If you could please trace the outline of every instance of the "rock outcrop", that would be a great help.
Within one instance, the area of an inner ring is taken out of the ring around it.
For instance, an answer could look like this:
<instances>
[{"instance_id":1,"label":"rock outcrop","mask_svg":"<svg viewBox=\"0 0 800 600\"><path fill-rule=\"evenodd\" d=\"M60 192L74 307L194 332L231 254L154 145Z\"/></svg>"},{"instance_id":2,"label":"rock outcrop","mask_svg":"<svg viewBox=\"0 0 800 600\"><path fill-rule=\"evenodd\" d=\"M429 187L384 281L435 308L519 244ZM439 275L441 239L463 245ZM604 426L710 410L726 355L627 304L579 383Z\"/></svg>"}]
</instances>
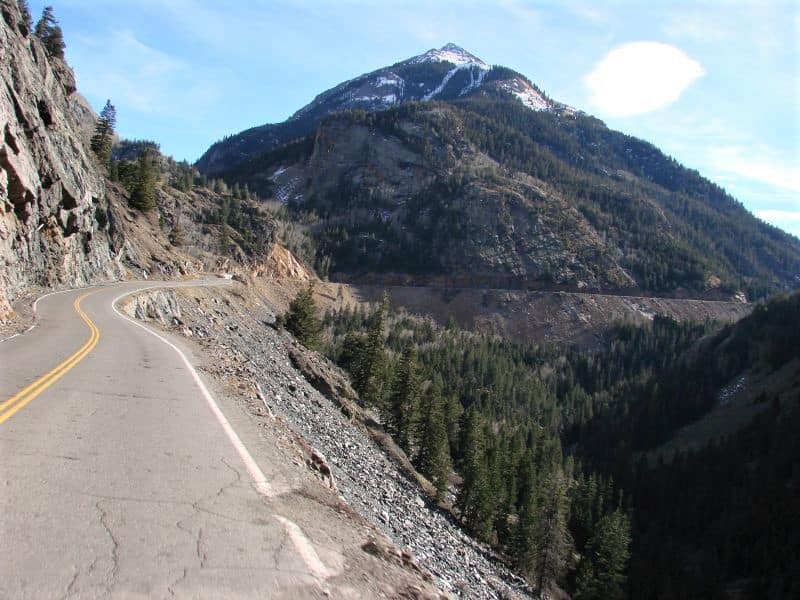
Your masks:
<instances>
[{"instance_id":1,"label":"rock outcrop","mask_svg":"<svg viewBox=\"0 0 800 600\"><path fill-rule=\"evenodd\" d=\"M9 0L0 0L0 69L3 83L0 89L0 254L0 313L9 313L8 300L29 284L53 286L61 284L77 285L121 277L123 269L112 239L112 222L104 177L87 147L86 130L88 104L77 95L74 74L65 62L49 55L40 40L30 33L15 3Z\"/></svg>"}]
</instances>

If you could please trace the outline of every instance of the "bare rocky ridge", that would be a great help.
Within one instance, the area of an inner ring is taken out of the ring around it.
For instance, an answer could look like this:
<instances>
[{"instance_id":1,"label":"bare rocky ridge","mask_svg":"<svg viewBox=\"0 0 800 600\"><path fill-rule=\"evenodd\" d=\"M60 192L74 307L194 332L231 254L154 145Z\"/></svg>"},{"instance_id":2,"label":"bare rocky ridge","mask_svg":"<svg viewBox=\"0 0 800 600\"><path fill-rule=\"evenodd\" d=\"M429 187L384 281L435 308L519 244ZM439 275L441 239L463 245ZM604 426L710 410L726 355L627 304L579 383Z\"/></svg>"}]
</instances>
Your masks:
<instances>
[{"instance_id":1,"label":"bare rocky ridge","mask_svg":"<svg viewBox=\"0 0 800 600\"><path fill-rule=\"evenodd\" d=\"M288 335L277 332L268 324L274 319L275 307L260 302L245 289L234 287L226 290L201 289L152 293L136 300L138 315L149 315L200 342L204 356L205 370L215 378L250 389L257 383L261 392L252 394L249 411L272 413L282 419L323 457L338 492L347 503L390 538L405 552L390 554L433 575L438 585L447 592L472 598L527 598L528 587L501 564L488 547L474 541L428 500L418 486L380 448L357 423L345 416L338 405L318 392L292 364L291 354L302 352ZM364 548L364 552L377 552L371 544ZM324 371L332 369L317 363L316 369ZM333 388L344 386L331 378ZM325 468L317 471L325 479Z\"/></svg>"},{"instance_id":2,"label":"bare rocky ridge","mask_svg":"<svg viewBox=\"0 0 800 600\"><path fill-rule=\"evenodd\" d=\"M351 124L347 118L329 120L317 129L312 153L293 164L254 172L249 184L265 193L279 189L282 201L297 202L359 194L359 190L376 190L369 200L370 208L360 206L349 211L332 204L327 224L331 228L376 213L401 239L413 240L422 236L418 230L430 224L440 244L433 243L430 254L416 257L422 267L431 262L447 266L447 278L458 279L463 287L507 287L550 278L557 286L571 286L577 289L636 288L635 282L615 258L613 252L568 201L544 182L521 173L511 174L488 155L466 141L455 147L433 137L428 128L466 127L453 112L432 106L420 117L401 120L394 135L360 124ZM470 182L448 205L446 214L436 214L433 201L419 201L427 194L433 198L442 194L435 182L443 170ZM381 274L372 273L366 258L355 272L335 274L346 281L365 282L387 276L382 264L372 267ZM404 277L417 285L434 277L417 275ZM385 250L377 248L369 253L379 255ZM403 263L394 267L403 274Z\"/></svg>"}]
</instances>

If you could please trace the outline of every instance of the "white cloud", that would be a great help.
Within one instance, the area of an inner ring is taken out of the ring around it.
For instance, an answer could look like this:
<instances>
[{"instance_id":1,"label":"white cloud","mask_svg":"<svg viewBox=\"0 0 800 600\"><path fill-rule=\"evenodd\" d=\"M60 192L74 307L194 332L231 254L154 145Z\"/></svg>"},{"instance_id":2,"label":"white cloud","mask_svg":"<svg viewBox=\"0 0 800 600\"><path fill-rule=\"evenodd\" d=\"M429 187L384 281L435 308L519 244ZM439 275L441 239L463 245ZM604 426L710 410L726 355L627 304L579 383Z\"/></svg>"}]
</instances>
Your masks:
<instances>
[{"instance_id":1,"label":"white cloud","mask_svg":"<svg viewBox=\"0 0 800 600\"><path fill-rule=\"evenodd\" d=\"M590 93L590 103L604 115L613 116L628 116L651 112L667 106L677 101L685 90L705 73L701 64L676 47L664 43L649 41L642 41L623 44L612 50L584 78L584 82Z\"/></svg>"},{"instance_id":2,"label":"white cloud","mask_svg":"<svg viewBox=\"0 0 800 600\"><path fill-rule=\"evenodd\" d=\"M800 164L792 163L770 148L759 146L748 147L736 146L722 146L709 149L709 163L714 170L720 173L755 181L786 190L800 193Z\"/></svg>"}]
</instances>

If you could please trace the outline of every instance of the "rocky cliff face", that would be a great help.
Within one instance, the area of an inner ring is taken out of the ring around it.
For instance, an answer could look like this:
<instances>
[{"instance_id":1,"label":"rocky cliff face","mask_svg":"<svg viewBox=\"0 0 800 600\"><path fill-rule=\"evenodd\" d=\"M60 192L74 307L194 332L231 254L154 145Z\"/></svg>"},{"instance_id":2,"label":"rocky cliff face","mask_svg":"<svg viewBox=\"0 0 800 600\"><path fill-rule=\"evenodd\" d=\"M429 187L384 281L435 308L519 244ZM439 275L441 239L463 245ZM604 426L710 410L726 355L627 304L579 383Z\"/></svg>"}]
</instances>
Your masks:
<instances>
[{"instance_id":1,"label":"rocky cliff face","mask_svg":"<svg viewBox=\"0 0 800 600\"><path fill-rule=\"evenodd\" d=\"M0 0L0 68L3 84L0 90L0 244L0 313L9 311L7 300L29 284L53 285L62 284L76 285L119 277L124 271L112 240L110 207L104 178L85 145L88 104L77 94L73 73L65 62L49 56L40 41L28 31L14 1Z\"/></svg>"}]
</instances>

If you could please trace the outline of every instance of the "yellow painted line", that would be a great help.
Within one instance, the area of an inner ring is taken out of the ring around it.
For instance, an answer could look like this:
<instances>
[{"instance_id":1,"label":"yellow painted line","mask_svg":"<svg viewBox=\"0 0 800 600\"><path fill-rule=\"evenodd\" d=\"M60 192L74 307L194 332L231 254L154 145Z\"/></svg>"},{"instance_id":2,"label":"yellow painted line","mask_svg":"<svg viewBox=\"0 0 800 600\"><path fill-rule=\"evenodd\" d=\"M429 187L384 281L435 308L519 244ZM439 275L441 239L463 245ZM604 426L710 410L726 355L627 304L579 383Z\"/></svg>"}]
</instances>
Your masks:
<instances>
[{"instance_id":1,"label":"yellow painted line","mask_svg":"<svg viewBox=\"0 0 800 600\"><path fill-rule=\"evenodd\" d=\"M74 303L74 309L90 329L90 336L81 348L50 371L32 383L4 402L0 403L0 424L6 421L57 381L74 367L94 349L100 338L99 330L82 309L80 305L81 301L95 292L89 292L76 299Z\"/></svg>"}]
</instances>

